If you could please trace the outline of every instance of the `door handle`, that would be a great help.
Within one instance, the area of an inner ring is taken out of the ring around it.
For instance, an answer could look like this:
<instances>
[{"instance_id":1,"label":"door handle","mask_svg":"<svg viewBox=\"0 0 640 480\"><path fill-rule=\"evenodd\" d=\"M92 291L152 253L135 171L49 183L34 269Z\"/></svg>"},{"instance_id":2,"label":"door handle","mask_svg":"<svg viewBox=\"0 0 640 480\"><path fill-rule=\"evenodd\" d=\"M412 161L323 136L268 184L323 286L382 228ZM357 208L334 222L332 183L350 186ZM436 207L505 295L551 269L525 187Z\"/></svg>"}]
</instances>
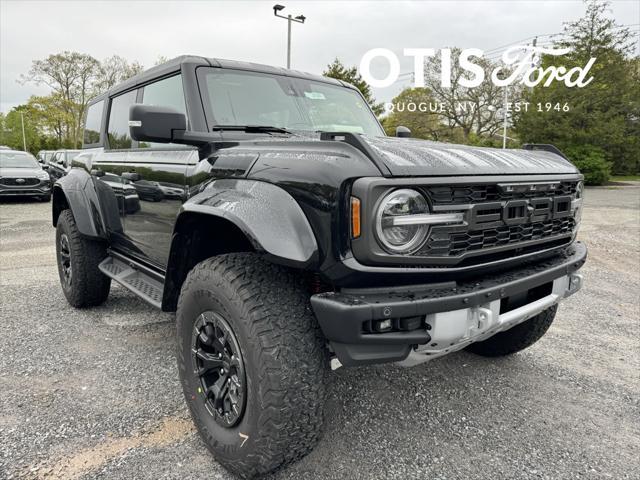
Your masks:
<instances>
[{"instance_id":1,"label":"door handle","mask_svg":"<svg viewBox=\"0 0 640 480\"><path fill-rule=\"evenodd\" d=\"M134 182L140 180L141 178L140 174L136 172L124 172L121 174L122 178L123 178Z\"/></svg>"},{"instance_id":2,"label":"door handle","mask_svg":"<svg viewBox=\"0 0 640 480\"><path fill-rule=\"evenodd\" d=\"M92 176L101 177L105 175L105 172L99 169L91 169L90 173Z\"/></svg>"}]
</instances>

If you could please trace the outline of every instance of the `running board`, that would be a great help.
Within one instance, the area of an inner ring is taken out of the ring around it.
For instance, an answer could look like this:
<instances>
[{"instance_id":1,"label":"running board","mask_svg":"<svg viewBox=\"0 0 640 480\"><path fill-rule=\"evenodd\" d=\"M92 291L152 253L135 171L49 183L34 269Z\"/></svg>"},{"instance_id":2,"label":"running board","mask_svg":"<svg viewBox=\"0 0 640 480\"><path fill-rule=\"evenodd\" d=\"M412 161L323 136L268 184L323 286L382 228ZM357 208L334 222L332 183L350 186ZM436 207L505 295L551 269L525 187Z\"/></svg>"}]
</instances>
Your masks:
<instances>
[{"instance_id":1,"label":"running board","mask_svg":"<svg viewBox=\"0 0 640 480\"><path fill-rule=\"evenodd\" d=\"M100 271L109 277L122 285L153 306L160 309L162 304L163 292L164 284L143 271L141 267L134 262L128 262L109 256L98 265Z\"/></svg>"}]
</instances>

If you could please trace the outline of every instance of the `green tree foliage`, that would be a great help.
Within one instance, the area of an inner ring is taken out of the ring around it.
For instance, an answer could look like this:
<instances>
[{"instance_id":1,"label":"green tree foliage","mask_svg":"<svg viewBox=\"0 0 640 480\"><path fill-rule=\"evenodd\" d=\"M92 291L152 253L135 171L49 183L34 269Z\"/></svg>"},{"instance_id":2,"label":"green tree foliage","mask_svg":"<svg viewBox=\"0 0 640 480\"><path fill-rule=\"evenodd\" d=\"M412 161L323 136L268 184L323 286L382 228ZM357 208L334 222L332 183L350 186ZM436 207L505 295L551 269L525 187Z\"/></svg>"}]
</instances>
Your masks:
<instances>
[{"instance_id":1,"label":"green tree foliage","mask_svg":"<svg viewBox=\"0 0 640 480\"><path fill-rule=\"evenodd\" d=\"M100 68L100 63L90 55L74 52L65 51L61 53L49 55L46 59L33 61L29 72L23 77L23 81L30 81L38 85L45 84L52 88L53 92L64 100L64 105L70 109L66 112L71 121L65 125L65 136L77 145L80 136L81 124L87 102L94 95L96 79Z\"/></svg>"},{"instance_id":2,"label":"green tree foliage","mask_svg":"<svg viewBox=\"0 0 640 480\"><path fill-rule=\"evenodd\" d=\"M22 116L24 119L24 129L27 151L34 153L40 150L43 144L46 144L46 138L40 132L36 124L31 120L28 109L25 105L13 108L7 115L0 113L0 145L5 145L17 150L23 150Z\"/></svg>"},{"instance_id":3,"label":"green tree foliage","mask_svg":"<svg viewBox=\"0 0 640 480\"><path fill-rule=\"evenodd\" d=\"M588 185L601 185L608 181L611 171L611 163L605 160L605 153L601 148L591 145L575 145L566 148L564 152L569 158L573 159L573 162L585 177L585 183Z\"/></svg>"},{"instance_id":4,"label":"green tree foliage","mask_svg":"<svg viewBox=\"0 0 640 480\"><path fill-rule=\"evenodd\" d=\"M425 88L408 88L403 91L391 101L395 109L381 121L388 136L395 136L396 127L401 126L405 126L411 129L412 137L426 139L438 140L442 131L447 127L441 123L437 113L430 111L430 106L434 105L434 101L430 91Z\"/></svg>"},{"instance_id":5,"label":"green tree foliage","mask_svg":"<svg viewBox=\"0 0 640 480\"><path fill-rule=\"evenodd\" d=\"M598 178L603 179L606 169L601 161L609 162L616 174L637 173L640 168L640 64L637 57L630 58L633 35L628 29L617 26L613 20L607 17L608 2L590 0L584 17L565 26L565 39L554 46L559 47L570 47L573 51L560 57L543 56L541 67L584 67L592 56L597 59L590 72L594 79L584 87L568 87L562 82L555 81L548 87L538 85L525 95L532 108L515 118L515 129L521 140L528 143L552 143L565 151L574 153L570 158L575 162L599 170ZM537 112L537 103L547 104L569 104L570 112L549 111Z\"/></svg>"},{"instance_id":6,"label":"green tree foliage","mask_svg":"<svg viewBox=\"0 0 640 480\"><path fill-rule=\"evenodd\" d=\"M74 107L60 95L55 93L48 96L32 96L26 106L29 116L29 120L37 129L43 133L48 133L56 145L62 146L66 143L73 147L73 142L68 141L66 133L66 126L74 123L73 111Z\"/></svg>"},{"instance_id":7,"label":"green tree foliage","mask_svg":"<svg viewBox=\"0 0 640 480\"><path fill-rule=\"evenodd\" d=\"M374 113L378 116L382 114L384 110L384 106L380 103L376 103L370 87L364 80L358 72L355 66L348 68L344 66L340 60L337 57L332 63L328 65L321 75L341 80L351 84L358 88L370 106Z\"/></svg>"},{"instance_id":8,"label":"green tree foliage","mask_svg":"<svg viewBox=\"0 0 640 480\"><path fill-rule=\"evenodd\" d=\"M39 131L39 135L52 137L55 145L75 148L81 145L82 123L88 100L141 71L144 67L136 62L130 63L123 58L115 55L100 62L90 55L76 52L63 51L65 52L50 55L44 59L34 60L28 73L20 78L23 83L30 82L40 85L48 85L51 89L53 94L43 97L33 97L24 108L30 112L30 119Z\"/></svg>"}]
</instances>

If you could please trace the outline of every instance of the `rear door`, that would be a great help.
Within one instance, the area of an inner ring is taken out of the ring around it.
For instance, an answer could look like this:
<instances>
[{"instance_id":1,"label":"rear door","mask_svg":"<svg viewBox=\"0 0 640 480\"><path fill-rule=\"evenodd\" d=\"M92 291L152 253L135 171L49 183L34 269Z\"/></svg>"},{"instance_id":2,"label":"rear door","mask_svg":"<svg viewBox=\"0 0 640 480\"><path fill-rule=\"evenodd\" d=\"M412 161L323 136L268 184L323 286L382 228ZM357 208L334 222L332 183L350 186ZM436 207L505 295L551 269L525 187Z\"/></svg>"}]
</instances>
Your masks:
<instances>
[{"instance_id":1,"label":"rear door","mask_svg":"<svg viewBox=\"0 0 640 480\"><path fill-rule=\"evenodd\" d=\"M138 90L134 89L111 98L105 108L109 108L107 122L107 133L104 149L96 154L92 162L91 171L103 210L108 220L111 243L116 249L129 251L133 253L134 247L126 238L124 231L124 215L127 210L133 211L139 207L139 202L132 187L127 190L126 180L122 175L128 169L127 156L133 145L128 129L128 107L136 102ZM87 119L89 123L89 116L92 112L90 107ZM88 134L98 133L91 129ZM89 128L85 127L85 138ZM93 141L98 141L97 136Z\"/></svg>"}]
</instances>

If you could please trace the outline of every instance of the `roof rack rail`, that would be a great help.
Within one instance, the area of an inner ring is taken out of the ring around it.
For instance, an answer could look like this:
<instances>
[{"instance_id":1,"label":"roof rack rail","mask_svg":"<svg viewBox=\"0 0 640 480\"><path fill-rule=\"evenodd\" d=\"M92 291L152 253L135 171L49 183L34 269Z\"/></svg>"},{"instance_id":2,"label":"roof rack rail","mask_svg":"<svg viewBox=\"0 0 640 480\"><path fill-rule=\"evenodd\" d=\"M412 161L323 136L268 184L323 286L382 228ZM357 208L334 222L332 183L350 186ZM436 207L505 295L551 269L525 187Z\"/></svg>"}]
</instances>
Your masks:
<instances>
[{"instance_id":1,"label":"roof rack rail","mask_svg":"<svg viewBox=\"0 0 640 480\"><path fill-rule=\"evenodd\" d=\"M556 154L568 160L567 156L559 149L555 146L551 144L527 144L522 144L522 148L526 150L537 150L548 151Z\"/></svg>"}]
</instances>

